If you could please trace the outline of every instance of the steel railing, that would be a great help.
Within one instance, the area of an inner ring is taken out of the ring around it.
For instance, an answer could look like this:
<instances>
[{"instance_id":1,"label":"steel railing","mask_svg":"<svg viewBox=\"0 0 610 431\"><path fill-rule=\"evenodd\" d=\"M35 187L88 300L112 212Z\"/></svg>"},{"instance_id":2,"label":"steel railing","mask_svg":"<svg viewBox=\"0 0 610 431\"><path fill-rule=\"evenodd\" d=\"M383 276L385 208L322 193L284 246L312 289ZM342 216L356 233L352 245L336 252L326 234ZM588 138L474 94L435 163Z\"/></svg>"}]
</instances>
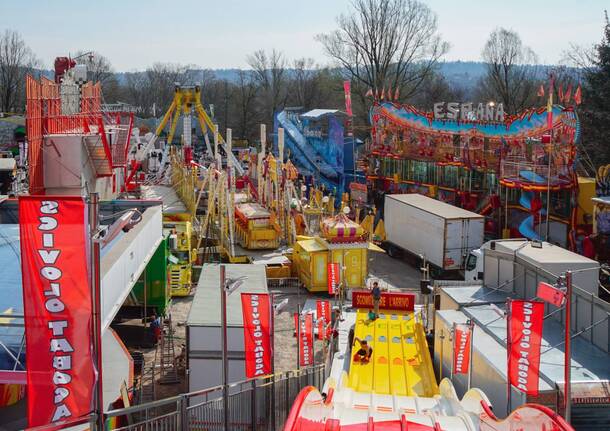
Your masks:
<instances>
[{"instance_id":1,"label":"steel railing","mask_svg":"<svg viewBox=\"0 0 610 431\"><path fill-rule=\"evenodd\" d=\"M299 278L288 277L290 278L267 278L267 283L268 289L297 289L301 287L302 284Z\"/></svg>"},{"instance_id":2,"label":"steel railing","mask_svg":"<svg viewBox=\"0 0 610 431\"><path fill-rule=\"evenodd\" d=\"M321 389L325 379L325 365L316 366L277 374L257 379L246 380L229 385L228 418L229 429L240 431L269 430L282 429L295 398L303 387L311 385ZM168 431L186 430L203 431L223 431L224 419L222 396L222 386L214 387L140 405L107 412L104 416L106 429L133 431L147 431L151 430Z\"/></svg>"}]
</instances>

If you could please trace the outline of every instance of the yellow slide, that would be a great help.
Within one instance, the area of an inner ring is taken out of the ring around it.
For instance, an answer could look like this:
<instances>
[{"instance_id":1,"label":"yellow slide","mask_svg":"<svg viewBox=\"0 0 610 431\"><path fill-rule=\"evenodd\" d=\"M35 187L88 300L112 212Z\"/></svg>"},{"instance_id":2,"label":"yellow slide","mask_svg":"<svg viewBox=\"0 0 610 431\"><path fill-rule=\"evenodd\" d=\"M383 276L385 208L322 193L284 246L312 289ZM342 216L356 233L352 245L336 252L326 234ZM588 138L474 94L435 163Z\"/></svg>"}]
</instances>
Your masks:
<instances>
[{"instance_id":1,"label":"yellow slide","mask_svg":"<svg viewBox=\"0 0 610 431\"><path fill-rule=\"evenodd\" d=\"M371 392L373 388L373 368L376 350L375 335L375 323L368 319L368 310L359 310L357 312L356 322L354 330L354 338L366 339L373 349L373 355L371 359L368 363L363 363L354 361L354 354L359 350L360 346L358 342L354 342L351 351L351 360L349 378L349 386L360 392Z\"/></svg>"},{"instance_id":2,"label":"yellow slide","mask_svg":"<svg viewBox=\"0 0 610 431\"><path fill-rule=\"evenodd\" d=\"M367 339L373 350L372 358L369 363L364 364L354 361L353 356L360 347L359 343L354 343L349 374L349 386L359 392L374 392L380 394L386 394L430 397L438 393L438 387L436 382L423 327L416 319L413 312L380 311L380 317L373 322L368 319L368 310L359 309L357 315L354 336L363 339Z\"/></svg>"}]
</instances>

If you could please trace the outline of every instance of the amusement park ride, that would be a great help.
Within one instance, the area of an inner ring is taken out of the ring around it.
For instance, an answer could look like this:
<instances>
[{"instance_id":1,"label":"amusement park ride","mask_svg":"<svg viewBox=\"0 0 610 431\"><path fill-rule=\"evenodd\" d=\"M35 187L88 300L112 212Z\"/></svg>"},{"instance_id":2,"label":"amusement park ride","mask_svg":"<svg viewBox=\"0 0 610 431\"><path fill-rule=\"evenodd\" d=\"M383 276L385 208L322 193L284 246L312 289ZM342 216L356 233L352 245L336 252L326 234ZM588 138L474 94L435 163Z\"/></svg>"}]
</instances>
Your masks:
<instances>
[{"instance_id":1,"label":"amusement park ride","mask_svg":"<svg viewBox=\"0 0 610 431\"><path fill-rule=\"evenodd\" d=\"M388 193L420 193L487 216L486 233L491 238L525 237L534 240L543 239L576 250L581 225L587 224L578 210L579 203L589 201L593 192L593 183L580 182L575 172L576 146L581 131L574 108L555 105L550 109L531 109L501 121L488 121L435 118L433 113L423 112L412 106L381 102L371 108L372 140L364 166L369 187Z\"/></svg>"},{"instance_id":2,"label":"amusement park ride","mask_svg":"<svg viewBox=\"0 0 610 431\"><path fill-rule=\"evenodd\" d=\"M281 246L294 249L299 255L290 271L290 254L281 253L289 271L300 277L309 290L325 289L327 281L326 262L351 262L345 272L352 287L363 287L367 270L367 253L372 232L366 232L343 214L335 214L337 204L335 195L325 195L323 188L306 184L291 160L285 160L284 129L277 129L277 156L268 150L266 127L261 125L260 150L247 155L244 165L232 152L232 129L227 129L226 142L202 106L200 86L186 87L177 85L173 102L161 121L154 134L135 138L130 156L127 190L136 191L141 186L150 186L168 180L187 209L186 213L163 216L168 228L178 228L178 233L193 230L194 236L192 244L188 235L182 235L185 250L192 249L175 265L176 274L172 279L181 280L171 287L174 295L188 294L186 283L198 251L203 251L203 261L209 261L214 255L233 263L249 263ZM193 156L191 117L194 112L197 116L206 144L203 153L196 162ZM172 145L180 115L183 122L181 146ZM159 156L162 161L159 165L147 163L148 171L143 170L142 161ZM345 193L340 207L346 207L348 197ZM355 229L358 235L342 234ZM163 139L164 130L169 124L169 131ZM367 225L372 229L371 219ZM325 228L330 223L334 228ZM212 135L212 146L208 134Z\"/></svg>"},{"instance_id":3,"label":"amusement park ride","mask_svg":"<svg viewBox=\"0 0 610 431\"><path fill-rule=\"evenodd\" d=\"M167 274L172 296L189 296L195 266L208 262L257 263L271 256L281 257L282 275L298 278L301 285L313 292L328 291L330 266L339 268L339 314L329 347L328 377L321 391L309 386L301 390L284 425L285 431L326 430L547 430L568 431L572 429L557 413L536 404L522 405L501 422L494 416L488 397L480 390L469 387L460 400L450 378L437 383L427 342L427 308L416 304L414 294L383 292L379 315L375 315L372 294L363 291L369 274L369 251L382 251L371 242L385 237L383 219L376 220L375 208L362 215L370 190L386 193L419 193L485 215L485 232L490 237L522 237L556 243L577 250L588 222L578 210L591 185L579 181L574 166L580 126L574 109L553 105L549 111L532 109L503 121L441 119L412 107L386 102L375 103L371 111L372 137L361 163L367 183L350 186L351 196L343 192L345 175L333 175L330 163L318 172L318 183L307 181L296 165L316 165L301 133L312 133L284 111L274 126L277 151L268 150L266 125L260 125L260 148L238 158L233 151L232 129L227 129L225 140L201 103L201 87L176 85L173 101L154 132L141 135L132 116L123 112L101 113L100 85L85 84L80 88L78 114L60 116L71 108L60 96L59 85L44 79L39 83L28 77L28 110L38 115L28 128L31 149L31 193L52 192L52 185L42 171L54 162L43 151L43 126L71 136L87 156L92 172L90 182L109 201L121 196L163 200L163 252L168 251ZM206 145L200 149L193 146L192 116L197 118ZM597 228L602 233L608 228L606 200L599 201ZM374 350L368 361L358 357L355 340L367 340ZM328 117L329 112L308 113L311 123ZM598 173L598 187L607 185L607 169ZM183 124L179 144L173 144L180 117ZM67 72L62 85L71 85L74 72ZM42 122L44 109L55 115ZM79 177L74 194L80 195L82 186ZM340 193L327 193L333 184ZM268 277L274 277L273 268L267 267ZM332 153L337 161L344 156ZM343 302L351 298L351 308ZM290 142L286 149L285 132Z\"/></svg>"}]
</instances>

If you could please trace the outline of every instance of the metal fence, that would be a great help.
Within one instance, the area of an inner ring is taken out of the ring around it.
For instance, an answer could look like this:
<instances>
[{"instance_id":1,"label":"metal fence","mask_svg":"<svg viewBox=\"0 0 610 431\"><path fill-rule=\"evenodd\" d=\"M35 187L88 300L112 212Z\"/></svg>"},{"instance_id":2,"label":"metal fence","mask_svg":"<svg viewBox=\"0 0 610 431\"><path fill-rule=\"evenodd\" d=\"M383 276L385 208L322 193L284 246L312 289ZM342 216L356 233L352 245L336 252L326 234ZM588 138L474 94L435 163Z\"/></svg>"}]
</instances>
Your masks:
<instances>
[{"instance_id":1,"label":"metal fence","mask_svg":"<svg viewBox=\"0 0 610 431\"><path fill-rule=\"evenodd\" d=\"M302 283L299 278L287 277L289 278L267 278L267 283L268 289L299 289Z\"/></svg>"},{"instance_id":2,"label":"metal fence","mask_svg":"<svg viewBox=\"0 0 610 431\"><path fill-rule=\"evenodd\" d=\"M228 389L228 429L237 431L274 430L281 430L296 397L302 388L310 385L321 389L325 379L325 365L311 367L231 384ZM110 411L105 414L105 429L140 431L158 430L163 431L185 430L208 431L224 431L223 392L221 386L193 392L133 407Z\"/></svg>"}]
</instances>

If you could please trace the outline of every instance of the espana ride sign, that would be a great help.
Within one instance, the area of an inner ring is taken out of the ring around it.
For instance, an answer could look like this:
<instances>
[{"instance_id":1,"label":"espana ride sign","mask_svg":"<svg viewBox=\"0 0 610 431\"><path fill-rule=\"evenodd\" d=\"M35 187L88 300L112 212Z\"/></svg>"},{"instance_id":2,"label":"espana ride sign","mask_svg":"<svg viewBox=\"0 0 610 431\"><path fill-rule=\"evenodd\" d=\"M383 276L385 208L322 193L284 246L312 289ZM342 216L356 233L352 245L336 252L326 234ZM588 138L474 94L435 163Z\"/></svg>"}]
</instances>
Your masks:
<instances>
[{"instance_id":1,"label":"espana ride sign","mask_svg":"<svg viewBox=\"0 0 610 431\"><path fill-rule=\"evenodd\" d=\"M471 102L467 103L447 102L438 102L433 105L433 109L434 119L443 120L471 121L492 122L504 122L505 114L502 103L495 104L491 103L484 104L480 102L477 107Z\"/></svg>"}]
</instances>

